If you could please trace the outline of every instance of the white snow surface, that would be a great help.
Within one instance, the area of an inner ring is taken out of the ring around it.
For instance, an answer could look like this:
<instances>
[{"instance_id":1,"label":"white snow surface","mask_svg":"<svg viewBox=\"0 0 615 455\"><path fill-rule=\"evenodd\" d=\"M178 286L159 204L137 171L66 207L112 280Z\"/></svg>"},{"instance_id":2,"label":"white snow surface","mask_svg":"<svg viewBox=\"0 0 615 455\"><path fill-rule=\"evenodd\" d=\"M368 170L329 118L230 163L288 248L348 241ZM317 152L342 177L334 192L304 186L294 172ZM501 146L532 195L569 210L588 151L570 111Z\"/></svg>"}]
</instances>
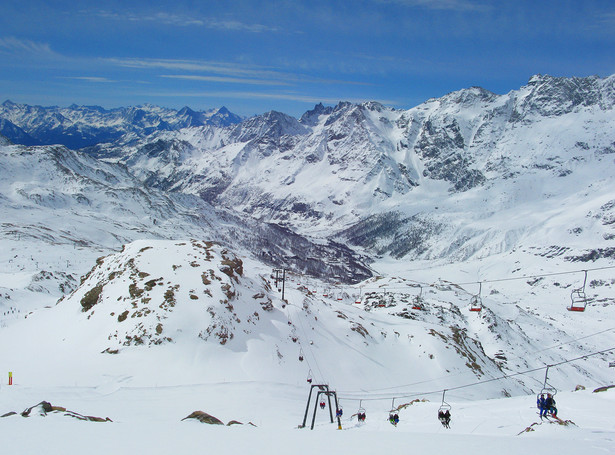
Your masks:
<instances>
[{"instance_id":1,"label":"white snow surface","mask_svg":"<svg viewBox=\"0 0 615 455\"><path fill-rule=\"evenodd\" d=\"M60 147L1 146L0 191L0 415L14 410L19 414L0 418L4 453L185 453L189 451L276 453L415 451L422 453L490 454L547 451L560 454L615 453L615 424L611 418L615 389L593 394L593 389L613 384L615 288L613 263L615 212L613 78L558 79L536 76L521 90L498 96L477 88L456 92L404 112L369 103L358 106L344 103L303 123L274 111L227 129L205 127L160 134L122 150L120 166ZM398 245L405 246L418 228L420 249L397 257L387 248L398 231L385 231L375 244L355 248L372 258L373 278L351 286L288 272L283 298L257 251L231 245L230 238L249 235L191 194L230 181L219 197L238 213L284 224L323 243L362 217L394 211L423 223L403 225ZM341 431L328 420L328 411L317 411L315 429L301 428L309 390L307 378L335 389L344 410ZM449 158L462 164L452 171L481 170L484 183L458 192L436 174ZM575 422L566 426L538 418L535 403L549 365L547 385L556 390L560 418ZM80 414L111 418L112 422L80 421L58 412L24 418L18 413L44 400ZM182 419L196 410L254 425L219 427ZM568 312L572 290L581 287L588 269L586 312ZM453 415L452 429L444 429L435 417L444 393ZM386 421L390 408L421 400L401 409L397 428ZM367 422L360 426L353 417L360 405L367 411ZM482 312L469 312L472 297L481 297ZM165 140L158 154L147 147ZM423 310L412 308L416 298L422 299ZM433 159L431 146L446 153ZM153 176L154 189L142 183ZM9 370L15 384L6 385Z\"/></svg>"},{"instance_id":2,"label":"white snow surface","mask_svg":"<svg viewBox=\"0 0 615 455\"><path fill-rule=\"evenodd\" d=\"M42 398L74 410L111 417L113 422L82 422L63 415L50 414L45 417L7 417L0 421L3 434L3 452L24 454L38 453L57 454L86 452L93 455L113 453L191 453L199 449L221 454L252 453L294 453L299 455L332 452L365 454L406 451L429 454L448 453L485 455L494 453L511 454L538 452L563 454L596 453L614 453L613 439L615 427L609 418L615 399L613 390L596 395L588 391L558 394L562 419L574 420L575 426L562 426L549 422L540 422L531 398L513 398L471 402L453 401L451 429L444 429L436 419L438 402L418 403L400 412L400 423L395 428L387 422L387 410L377 404L365 405L367 419L361 426L350 415L342 417L342 431L328 421L327 411L318 411L315 430L295 428L301 422L303 407L307 397L307 389L276 383L243 384L229 382L169 387L122 387L120 382L115 390L69 386L53 388L33 388L22 385L2 388L3 408L10 409L30 406ZM205 409L224 421L232 419L251 421L257 426L209 426L193 420L180 421L195 409ZM536 421L533 432L521 432ZM349 415L357 410L348 406L343 411Z\"/></svg>"},{"instance_id":3,"label":"white snow surface","mask_svg":"<svg viewBox=\"0 0 615 455\"><path fill-rule=\"evenodd\" d=\"M612 307L595 305L582 315L567 313L562 298L543 282L530 287L525 281L488 285L483 308L481 314L468 313L468 293L442 282L424 289L426 308L409 319L398 317L419 290L415 284L441 273L453 281L475 272L471 264L422 269L408 280L408 270L396 267L397 277L372 279L360 288L327 285L309 278L289 274L285 289L286 303L272 281L270 269L249 258L240 258L222 245L194 240L141 240L128 245L121 251L100 259L79 288L52 307L39 309L0 330L0 355L3 371L13 371L13 386L2 382L0 415L14 410L17 414L0 419L6 453L117 452L185 453L201 447L221 453L264 453L332 451L371 453L381 450L416 450L423 454L451 451L462 454L520 453L532 450L552 450L562 453L613 453L614 424L610 416L615 391L592 393L592 389L612 383L613 370L608 368L608 356L593 356L549 369L548 385L557 389L559 417L575 422L566 426L538 418L534 394L542 390L545 366L599 351L613 344ZM328 411L316 410L315 429L310 431L314 399L308 413L307 428L301 428L309 390L307 376L336 390L344 412L341 431L329 421ZM22 417L18 413L44 400L83 415L110 418L112 422L79 421L60 412ZM198 409L227 422L235 420L252 425L220 427L182 419ZM446 388L445 401L452 406L452 429L444 429L435 417ZM81 303L87 292L102 286L95 304L88 310ZM392 407L399 408L400 422L396 428L386 421ZM367 422L359 425L353 415L361 405L367 412ZM456 326L467 334L462 343L455 342L451 329ZM508 359L498 368L493 360L498 350ZM504 273L507 265L492 263L493 274ZM508 380L501 375L536 370ZM468 355L473 355L480 370L468 366ZM172 306L166 291L173 290ZM556 277L563 283L572 278Z\"/></svg>"}]
</instances>

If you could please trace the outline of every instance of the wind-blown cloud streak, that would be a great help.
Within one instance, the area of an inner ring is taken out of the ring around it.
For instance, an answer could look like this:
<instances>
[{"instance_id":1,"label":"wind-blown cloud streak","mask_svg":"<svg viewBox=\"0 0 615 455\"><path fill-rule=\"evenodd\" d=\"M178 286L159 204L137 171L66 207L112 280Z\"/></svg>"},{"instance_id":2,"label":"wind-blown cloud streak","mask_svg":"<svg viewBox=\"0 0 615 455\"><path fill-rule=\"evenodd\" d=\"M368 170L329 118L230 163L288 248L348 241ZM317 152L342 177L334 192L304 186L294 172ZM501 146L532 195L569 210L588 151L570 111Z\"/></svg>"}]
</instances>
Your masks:
<instances>
[{"instance_id":1,"label":"wind-blown cloud streak","mask_svg":"<svg viewBox=\"0 0 615 455\"><path fill-rule=\"evenodd\" d=\"M161 75L161 77L168 77L178 79L236 83L242 82L257 85L289 85L301 83L326 84L357 85L372 85L366 82L319 78L272 69L268 67L261 67L250 65L225 62L165 59L113 58L105 60L117 66L141 69L161 69L194 72L209 73L227 76L229 79L208 75Z\"/></svg>"},{"instance_id":2,"label":"wind-blown cloud streak","mask_svg":"<svg viewBox=\"0 0 615 455\"><path fill-rule=\"evenodd\" d=\"M419 7L427 9L438 10L465 11L488 11L492 7L484 2L480 2L473 0L375 0L381 3L389 3L412 7Z\"/></svg>"},{"instance_id":3,"label":"wind-blown cloud streak","mask_svg":"<svg viewBox=\"0 0 615 455\"><path fill-rule=\"evenodd\" d=\"M155 23L181 27L192 27L190 26L202 27L210 29L232 31L241 31L254 33L275 32L281 31L278 27L269 26L261 24L251 23L247 23L236 20L223 20L205 17L196 17L180 14L174 14L165 12L143 13L139 13L125 12L119 13L111 11L101 10L92 13L101 18L131 22Z\"/></svg>"},{"instance_id":4,"label":"wind-blown cloud streak","mask_svg":"<svg viewBox=\"0 0 615 455\"><path fill-rule=\"evenodd\" d=\"M278 100L304 102L309 103L320 103L335 104L343 100L339 98L323 97L293 93L274 93L260 92L238 91L214 91L212 92L160 92L141 94L147 96L169 98L177 97L186 98L213 98L256 99ZM370 101L376 101L382 104L389 105L395 105L400 104L396 101L392 100L381 100L369 98L344 98L343 101L348 101L354 103L360 103Z\"/></svg>"},{"instance_id":5,"label":"wind-blown cloud streak","mask_svg":"<svg viewBox=\"0 0 615 455\"><path fill-rule=\"evenodd\" d=\"M160 77L164 78L210 82L215 82L239 84L264 85L291 85L290 83L282 81L267 80L261 79L235 78L231 77L215 76L184 75L161 75Z\"/></svg>"},{"instance_id":6,"label":"wind-blown cloud streak","mask_svg":"<svg viewBox=\"0 0 615 455\"><path fill-rule=\"evenodd\" d=\"M61 57L61 55L54 52L51 48L49 44L37 42L29 40L20 39L13 37L7 37L3 38L0 38L0 52L22 57L29 55L35 55L41 57Z\"/></svg>"}]
</instances>

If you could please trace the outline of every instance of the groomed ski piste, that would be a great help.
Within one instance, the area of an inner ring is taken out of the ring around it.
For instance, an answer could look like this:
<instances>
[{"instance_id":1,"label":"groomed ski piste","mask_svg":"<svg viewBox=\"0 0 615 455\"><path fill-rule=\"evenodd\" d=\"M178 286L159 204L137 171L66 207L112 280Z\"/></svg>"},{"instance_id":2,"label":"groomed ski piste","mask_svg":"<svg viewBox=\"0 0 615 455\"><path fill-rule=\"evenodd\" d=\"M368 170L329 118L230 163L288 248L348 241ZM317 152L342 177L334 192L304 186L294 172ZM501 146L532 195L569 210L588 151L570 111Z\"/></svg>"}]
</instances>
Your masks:
<instances>
[{"instance_id":1,"label":"groomed ski piste","mask_svg":"<svg viewBox=\"0 0 615 455\"><path fill-rule=\"evenodd\" d=\"M546 451L560 454L615 453L615 422L611 419L615 389L595 390L615 383L615 369L609 367L615 345L610 286L587 289L591 303L583 313L567 311L571 289L583 283L582 265L568 264L548 269L554 262L513 253L514 259L497 257L462 264L407 264L407 271L397 262L375 264L384 274L354 287L333 285L289 273L284 284L285 302L269 268L214 243L194 240L176 241L146 240L129 243L122 251L100 259L76 290L56 304L34 310L25 317L4 316L0 342L3 376L0 391L0 415L16 412L0 419L4 453L188 453L192 451L313 454L317 452L364 453L396 452L482 454ZM311 385L326 384L337 393L343 412L340 429L327 404L323 411L310 401L305 428L301 428ZM565 424L539 417L535 398L545 385L556 390L558 415ZM588 275L596 282L609 282L613 271L609 263L596 261ZM243 425L209 425L185 417L202 410L226 423L237 421ZM469 312L471 297L479 291L473 280L480 270L482 311ZM444 400L451 408L451 429L443 428L436 416ZM409 306L420 290L416 283L423 283L424 309L412 312ZM508 265L523 262L522 280L497 281L514 276ZM387 420L394 407L401 419L395 427ZM358 423L355 415L360 407L366 411L365 423ZM42 413L44 400L57 410ZM567 274L536 278L556 270ZM89 305L93 290L98 290L96 303ZM80 420L79 416L92 416L104 421ZM6 372L11 371L13 384L8 386ZM19 414L34 406L27 418Z\"/></svg>"}]
</instances>

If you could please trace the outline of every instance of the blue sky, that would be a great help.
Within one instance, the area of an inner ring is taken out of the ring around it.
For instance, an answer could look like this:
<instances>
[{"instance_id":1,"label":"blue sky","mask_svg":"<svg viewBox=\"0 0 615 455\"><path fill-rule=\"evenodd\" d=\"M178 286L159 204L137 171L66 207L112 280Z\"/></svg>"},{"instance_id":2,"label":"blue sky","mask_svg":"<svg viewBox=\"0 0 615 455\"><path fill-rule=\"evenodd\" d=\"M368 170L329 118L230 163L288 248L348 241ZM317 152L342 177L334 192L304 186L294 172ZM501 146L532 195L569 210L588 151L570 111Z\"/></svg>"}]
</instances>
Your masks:
<instances>
[{"instance_id":1,"label":"blue sky","mask_svg":"<svg viewBox=\"0 0 615 455\"><path fill-rule=\"evenodd\" d=\"M224 105L232 111L247 116L275 109L298 117L319 102L334 104L341 100L356 101L376 100L397 108L410 108L430 98L470 86L480 86L497 93L506 93L525 84L533 73L560 76L606 76L615 73L615 0L500 0L451 0L205 1L159 0L137 1L2 1L0 17L0 102L7 98L20 103L66 106L70 104L100 105L107 108L148 103L177 108L186 105L198 110Z\"/></svg>"}]
</instances>

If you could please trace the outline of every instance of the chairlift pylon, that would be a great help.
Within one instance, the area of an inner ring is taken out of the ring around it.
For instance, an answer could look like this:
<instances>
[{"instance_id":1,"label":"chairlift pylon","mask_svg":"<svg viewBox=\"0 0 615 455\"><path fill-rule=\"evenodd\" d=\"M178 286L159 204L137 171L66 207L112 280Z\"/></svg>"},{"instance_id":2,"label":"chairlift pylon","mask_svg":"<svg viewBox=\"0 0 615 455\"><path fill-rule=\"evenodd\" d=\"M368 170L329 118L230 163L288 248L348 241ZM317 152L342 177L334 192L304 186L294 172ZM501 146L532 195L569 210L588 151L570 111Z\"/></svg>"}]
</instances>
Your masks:
<instances>
[{"instance_id":1,"label":"chairlift pylon","mask_svg":"<svg viewBox=\"0 0 615 455\"><path fill-rule=\"evenodd\" d=\"M585 289L587 278L587 270L584 270L584 280L582 288L573 289L571 293L571 305L566 310L577 312L584 312L587 305L587 298L585 293Z\"/></svg>"}]
</instances>

